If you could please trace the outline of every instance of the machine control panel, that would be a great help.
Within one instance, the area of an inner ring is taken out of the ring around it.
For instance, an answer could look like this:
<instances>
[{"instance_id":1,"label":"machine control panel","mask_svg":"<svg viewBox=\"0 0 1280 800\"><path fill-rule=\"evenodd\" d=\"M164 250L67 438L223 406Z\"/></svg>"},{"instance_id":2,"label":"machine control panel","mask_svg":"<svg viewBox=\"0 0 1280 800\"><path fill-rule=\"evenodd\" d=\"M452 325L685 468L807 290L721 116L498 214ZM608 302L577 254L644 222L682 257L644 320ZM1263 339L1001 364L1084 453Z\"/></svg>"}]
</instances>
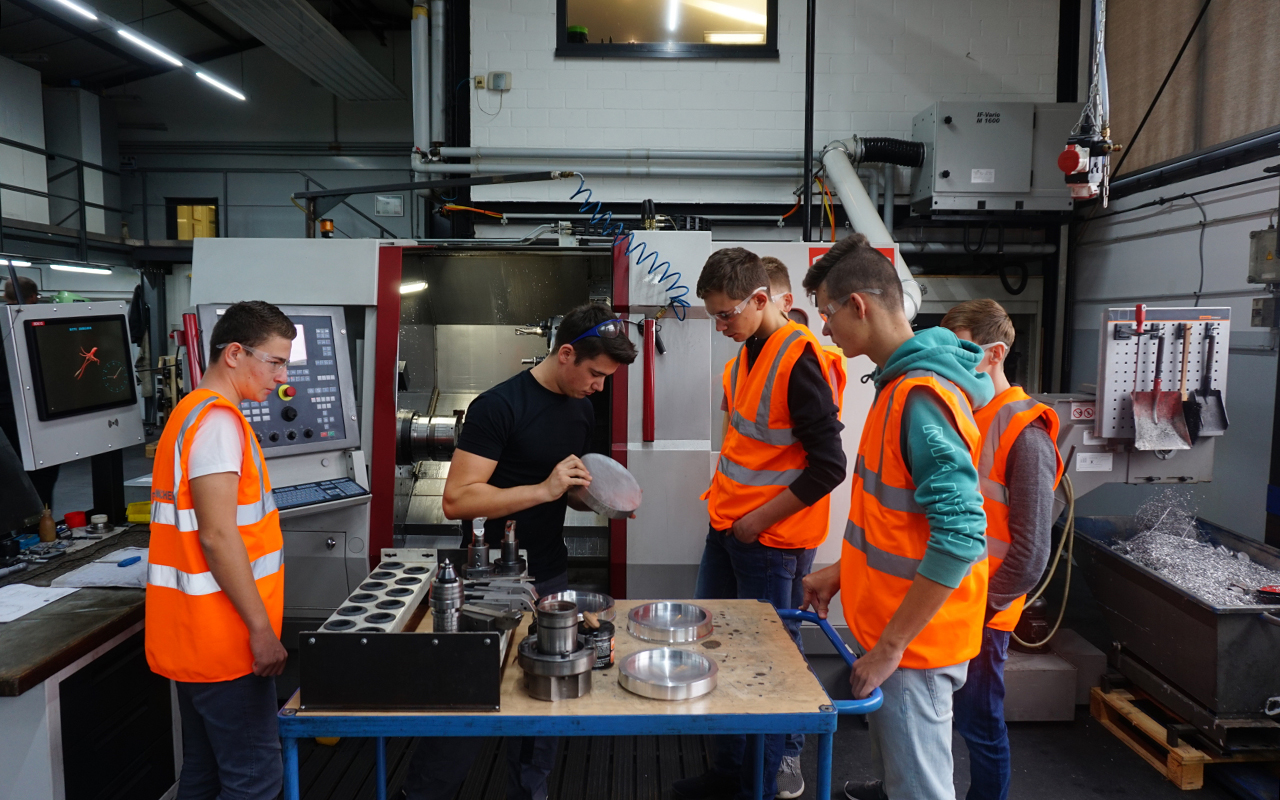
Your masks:
<instances>
[{"instance_id":1,"label":"machine control panel","mask_svg":"<svg viewBox=\"0 0 1280 800\"><path fill-rule=\"evenodd\" d=\"M239 408L252 427L265 454L271 456L359 446L358 426L354 418L354 388L342 308L326 307L280 306L295 325L296 335L292 341L285 380L263 401L242 400ZM207 353L214 325L226 306L199 306L202 339Z\"/></svg>"}]
</instances>

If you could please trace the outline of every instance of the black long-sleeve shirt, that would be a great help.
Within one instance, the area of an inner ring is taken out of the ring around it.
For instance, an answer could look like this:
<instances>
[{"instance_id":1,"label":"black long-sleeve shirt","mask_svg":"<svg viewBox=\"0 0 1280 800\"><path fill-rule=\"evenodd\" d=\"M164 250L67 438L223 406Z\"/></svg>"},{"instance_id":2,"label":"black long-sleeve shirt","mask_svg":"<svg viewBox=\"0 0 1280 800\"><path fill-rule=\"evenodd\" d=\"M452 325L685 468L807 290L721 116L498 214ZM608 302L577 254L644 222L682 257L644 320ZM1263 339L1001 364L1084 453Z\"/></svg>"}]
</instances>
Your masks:
<instances>
[{"instance_id":1,"label":"black long-sleeve shirt","mask_svg":"<svg viewBox=\"0 0 1280 800\"><path fill-rule=\"evenodd\" d=\"M841 441L842 423L821 363L812 350L806 349L793 367L787 389L787 401L793 432L807 454L807 464L801 475L793 481L789 488L806 505L812 505L835 489L845 479L847 464ZM766 339L752 338L746 341L748 369L753 365L766 343Z\"/></svg>"}]
</instances>

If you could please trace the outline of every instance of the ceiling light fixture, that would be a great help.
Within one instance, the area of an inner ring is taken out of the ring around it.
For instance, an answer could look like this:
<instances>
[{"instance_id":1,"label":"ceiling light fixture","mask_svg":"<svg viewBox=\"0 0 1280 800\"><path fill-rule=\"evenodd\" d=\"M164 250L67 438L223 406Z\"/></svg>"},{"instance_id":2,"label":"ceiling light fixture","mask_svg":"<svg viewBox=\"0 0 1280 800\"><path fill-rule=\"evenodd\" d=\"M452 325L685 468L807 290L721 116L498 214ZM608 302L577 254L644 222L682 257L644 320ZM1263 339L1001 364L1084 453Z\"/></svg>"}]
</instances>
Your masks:
<instances>
[{"instance_id":1,"label":"ceiling light fixture","mask_svg":"<svg viewBox=\"0 0 1280 800\"><path fill-rule=\"evenodd\" d=\"M11 260L10 263L12 266L19 267L31 267L32 263L28 261L20 260Z\"/></svg>"},{"instance_id":2,"label":"ceiling light fixture","mask_svg":"<svg viewBox=\"0 0 1280 800\"><path fill-rule=\"evenodd\" d=\"M428 284L424 281L416 281L414 282L402 283L400 287L400 294L406 294L420 292L428 288Z\"/></svg>"},{"instance_id":3,"label":"ceiling light fixture","mask_svg":"<svg viewBox=\"0 0 1280 800\"><path fill-rule=\"evenodd\" d=\"M111 269L87 266L81 266L54 264L49 264L50 268L54 270L72 272L102 275L109 275L113 274Z\"/></svg>"},{"instance_id":4,"label":"ceiling light fixture","mask_svg":"<svg viewBox=\"0 0 1280 800\"><path fill-rule=\"evenodd\" d=\"M216 79L203 72L196 72L196 77L202 80L220 90L242 101L246 100L245 95Z\"/></svg>"},{"instance_id":5,"label":"ceiling light fixture","mask_svg":"<svg viewBox=\"0 0 1280 800\"><path fill-rule=\"evenodd\" d=\"M230 85L179 56L142 36L122 22L77 0L44 0L51 6L59 6L75 12L80 16L98 23L116 31L120 37L176 68L182 69L214 87L242 101L246 99L245 95L234 89Z\"/></svg>"},{"instance_id":6,"label":"ceiling light fixture","mask_svg":"<svg viewBox=\"0 0 1280 800\"><path fill-rule=\"evenodd\" d=\"M93 12L81 5L70 0L55 0L58 4L74 11L86 18L93 21L98 21L98 16Z\"/></svg>"},{"instance_id":7,"label":"ceiling light fixture","mask_svg":"<svg viewBox=\"0 0 1280 800\"><path fill-rule=\"evenodd\" d=\"M118 29L117 32L120 36L158 57L177 67L184 67L183 62L179 59L156 46L146 41L134 34L124 29Z\"/></svg>"}]
</instances>

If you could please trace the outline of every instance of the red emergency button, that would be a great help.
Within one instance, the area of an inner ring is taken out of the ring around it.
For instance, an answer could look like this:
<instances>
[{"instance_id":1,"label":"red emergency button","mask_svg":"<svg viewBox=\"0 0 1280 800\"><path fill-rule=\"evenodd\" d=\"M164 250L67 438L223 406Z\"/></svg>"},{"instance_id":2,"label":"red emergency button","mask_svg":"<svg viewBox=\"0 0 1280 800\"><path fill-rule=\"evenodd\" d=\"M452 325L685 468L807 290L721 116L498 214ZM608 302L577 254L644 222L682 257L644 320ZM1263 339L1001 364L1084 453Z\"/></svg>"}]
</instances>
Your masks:
<instances>
[{"instance_id":1,"label":"red emergency button","mask_svg":"<svg viewBox=\"0 0 1280 800\"><path fill-rule=\"evenodd\" d=\"M287 401L291 400L296 395L296 389L290 385L284 384L279 387L277 391L278 395L282 400Z\"/></svg>"}]
</instances>

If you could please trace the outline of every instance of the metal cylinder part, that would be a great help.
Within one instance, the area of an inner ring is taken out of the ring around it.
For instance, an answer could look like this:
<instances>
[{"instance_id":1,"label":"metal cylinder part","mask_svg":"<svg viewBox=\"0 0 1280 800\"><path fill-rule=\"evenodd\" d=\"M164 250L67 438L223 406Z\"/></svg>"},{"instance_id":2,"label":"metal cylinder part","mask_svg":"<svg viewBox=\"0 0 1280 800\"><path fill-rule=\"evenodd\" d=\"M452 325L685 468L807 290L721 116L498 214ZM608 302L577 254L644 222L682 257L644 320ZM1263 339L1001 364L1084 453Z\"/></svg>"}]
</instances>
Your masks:
<instances>
[{"instance_id":1,"label":"metal cylinder part","mask_svg":"<svg viewBox=\"0 0 1280 800\"><path fill-rule=\"evenodd\" d=\"M441 565L431 586L430 605L432 611L433 629L437 632L457 632L460 609L464 600L464 593L462 581L458 577L450 561L446 558Z\"/></svg>"},{"instance_id":2,"label":"metal cylinder part","mask_svg":"<svg viewBox=\"0 0 1280 800\"><path fill-rule=\"evenodd\" d=\"M496 574L503 576L522 575L525 570L525 563L518 555L518 542L515 535L516 525L516 520L507 520L506 528L501 545L501 554L499 559L494 565Z\"/></svg>"},{"instance_id":3,"label":"metal cylinder part","mask_svg":"<svg viewBox=\"0 0 1280 800\"><path fill-rule=\"evenodd\" d=\"M577 608L575 604L567 601L558 600L540 602L537 608L537 639L538 651L545 655L560 655L572 652L578 647L577 634Z\"/></svg>"},{"instance_id":4,"label":"metal cylinder part","mask_svg":"<svg viewBox=\"0 0 1280 800\"><path fill-rule=\"evenodd\" d=\"M491 575L492 569L489 560L489 548L484 539L484 518L480 518L474 521L474 528L471 543L467 547L468 560L464 571L467 578L472 580Z\"/></svg>"},{"instance_id":5,"label":"metal cylinder part","mask_svg":"<svg viewBox=\"0 0 1280 800\"><path fill-rule=\"evenodd\" d=\"M430 460L439 461L449 460L456 448L461 428L460 418L453 416L426 416L410 409L402 409L397 412L397 463L404 465Z\"/></svg>"}]
</instances>

